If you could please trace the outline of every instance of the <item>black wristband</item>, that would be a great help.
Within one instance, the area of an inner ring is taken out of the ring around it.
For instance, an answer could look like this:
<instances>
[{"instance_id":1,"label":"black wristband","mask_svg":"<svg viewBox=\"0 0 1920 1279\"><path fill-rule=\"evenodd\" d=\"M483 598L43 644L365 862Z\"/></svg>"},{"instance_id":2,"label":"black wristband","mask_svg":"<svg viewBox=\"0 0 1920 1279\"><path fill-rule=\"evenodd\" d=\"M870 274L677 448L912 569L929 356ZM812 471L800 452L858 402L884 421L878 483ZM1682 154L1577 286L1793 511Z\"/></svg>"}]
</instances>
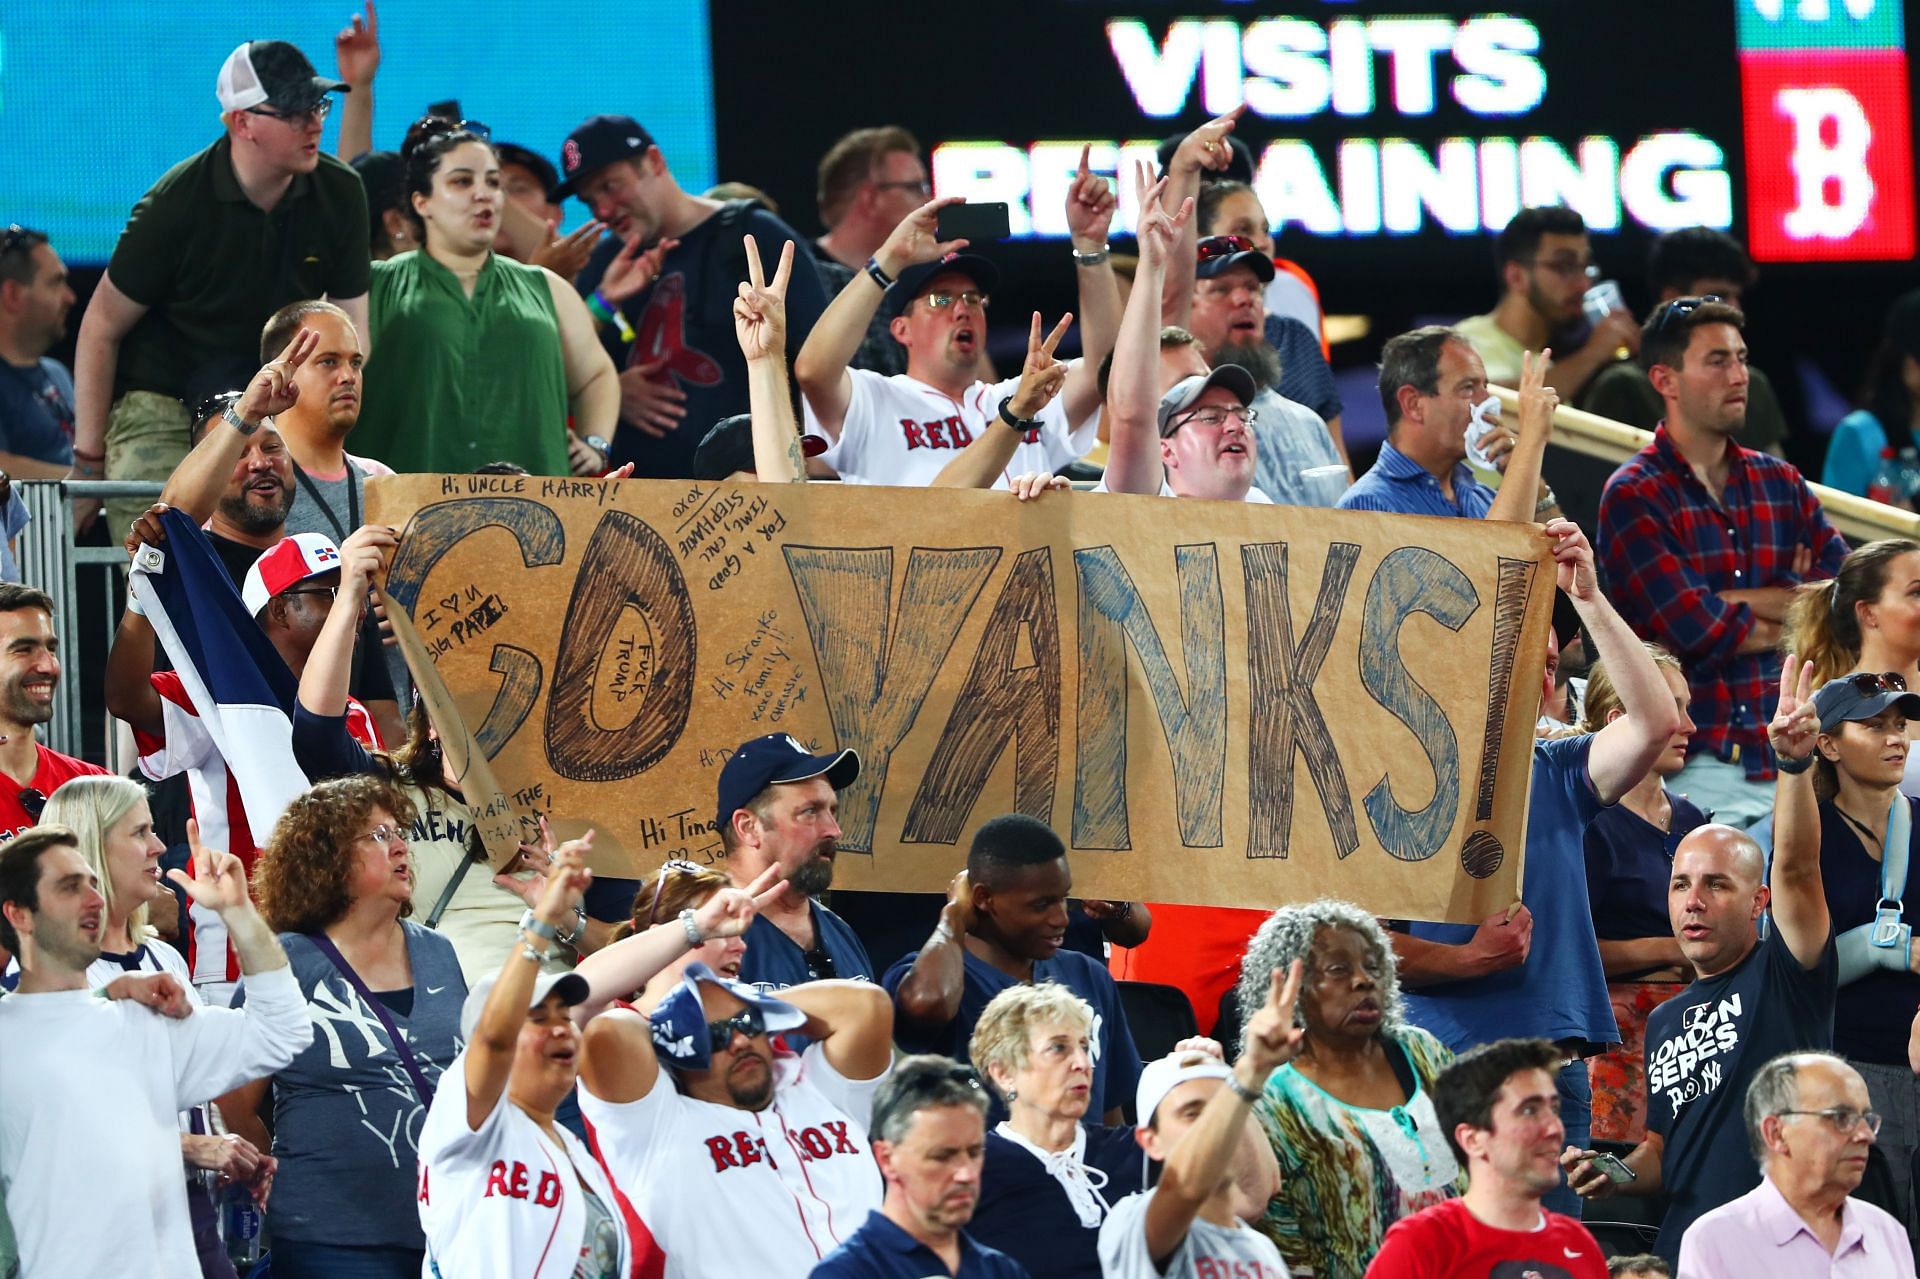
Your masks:
<instances>
[{"instance_id":1,"label":"black wristband","mask_svg":"<svg viewBox=\"0 0 1920 1279\"><path fill-rule=\"evenodd\" d=\"M1798 775L1803 773L1813 766L1814 757L1812 753L1800 760L1792 760L1775 753L1775 766L1778 772L1789 775Z\"/></svg>"},{"instance_id":2,"label":"black wristband","mask_svg":"<svg viewBox=\"0 0 1920 1279\"><path fill-rule=\"evenodd\" d=\"M894 278L888 275L879 264L876 257L870 257L864 268L866 274L884 291L890 288L894 282Z\"/></svg>"},{"instance_id":3,"label":"black wristband","mask_svg":"<svg viewBox=\"0 0 1920 1279\"><path fill-rule=\"evenodd\" d=\"M1015 416L1011 409L1011 395L1001 402L998 412L999 419L1009 427L1023 435L1039 427L1039 419L1025 419Z\"/></svg>"}]
</instances>

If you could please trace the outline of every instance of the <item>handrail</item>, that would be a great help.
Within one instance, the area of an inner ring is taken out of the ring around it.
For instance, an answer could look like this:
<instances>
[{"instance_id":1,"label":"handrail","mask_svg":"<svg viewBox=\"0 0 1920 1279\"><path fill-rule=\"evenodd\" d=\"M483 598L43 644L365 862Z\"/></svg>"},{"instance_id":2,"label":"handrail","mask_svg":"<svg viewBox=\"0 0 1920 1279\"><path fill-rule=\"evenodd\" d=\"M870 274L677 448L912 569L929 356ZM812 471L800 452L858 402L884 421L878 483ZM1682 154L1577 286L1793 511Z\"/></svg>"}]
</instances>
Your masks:
<instances>
[{"instance_id":1,"label":"handrail","mask_svg":"<svg viewBox=\"0 0 1920 1279\"><path fill-rule=\"evenodd\" d=\"M1920 540L1920 514L1877 502L1809 481L1809 487L1834 525L1853 544L1885 538L1898 537ZM1623 462L1650 444L1653 432L1562 405L1554 411L1552 444L1574 452L1615 463ZM1502 401L1502 412L1511 420L1517 412L1517 391L1497 386L1490 388Z\"/></svg>"}]
</instances>

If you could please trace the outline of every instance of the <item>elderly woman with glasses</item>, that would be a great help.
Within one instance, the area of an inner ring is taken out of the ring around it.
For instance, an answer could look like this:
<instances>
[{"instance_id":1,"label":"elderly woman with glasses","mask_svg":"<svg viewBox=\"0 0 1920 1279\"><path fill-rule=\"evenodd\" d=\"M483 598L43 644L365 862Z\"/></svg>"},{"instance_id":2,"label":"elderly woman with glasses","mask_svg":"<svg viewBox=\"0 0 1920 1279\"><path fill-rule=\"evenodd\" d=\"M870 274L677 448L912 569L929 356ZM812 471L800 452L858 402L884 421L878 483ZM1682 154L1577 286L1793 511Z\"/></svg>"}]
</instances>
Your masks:
<instances>
[{"instance_id":1,"label":"elderly woman with glasses","mask_svg":"<svg viewBox=\"0 0 1920 1279\"><path fill-rule=\"evenodd\" d=\"M1250 1017L1267 1003L1273 974L1300 960L1305 970L1294 1017L1306 1033L1299 1056L1273 1073L1254 1108L1280 1166L1283 1185L1255 1226L1275 1243L1290 1268L1326 1279L1361 1279L1392 1222L1462 1192L1465 1180L1442 1131L1429 1093L1433 1080L1453 1056L1433 1035L1403 1021L1395 959L1385 934L1372 915L1350 904L1325 899L1275 911L1250 941L1236 993L1244 1016Z\"/></svg>"},{"instance_id":2,"label":"elderly woman with glasses","mask_svg":"<svg viewBox=\"0 0 1920 1279\"><path fill-rule=\"evenodd\" d=\"M1012 1256L1032 1274L1068 1279L1099 1279L1098 1234L1112 1203L1142 1188L1142 1161L1132 1128L1085 1122L1091 1103L1094 1009L1058 982L1042 982L1005 989L987 1004L976 1024L968 1047L974 1066L1005 1102L1010 1116L988 1132L979 1201L967 1233L977 1242Z\"/></svg>"},{"instance_id":3,"label":"elderly woman with glasses","mask_svg":"<svg viewBox=\"0 0 1920 1279\"><path fill-rule=\"evenodd\" d=\"M392 786L370 776L325 781L289 804L254 870L253 890L262 914L278 932L315 1024L312 1043L282 1072L221 1099L230 1126L264 1149L269 1141L257 1114L269 1084L273 1095L272 1151L280 1163L267 1223L273 1238L273 1271L281 1279L373 1276L418 1279L425 1243L415 1208L418 1135L440 1076L457 1051L466 984L448 940L412 921L411 854L403 831L414 817L411 803Z\"/></svg>"}]
</instances>

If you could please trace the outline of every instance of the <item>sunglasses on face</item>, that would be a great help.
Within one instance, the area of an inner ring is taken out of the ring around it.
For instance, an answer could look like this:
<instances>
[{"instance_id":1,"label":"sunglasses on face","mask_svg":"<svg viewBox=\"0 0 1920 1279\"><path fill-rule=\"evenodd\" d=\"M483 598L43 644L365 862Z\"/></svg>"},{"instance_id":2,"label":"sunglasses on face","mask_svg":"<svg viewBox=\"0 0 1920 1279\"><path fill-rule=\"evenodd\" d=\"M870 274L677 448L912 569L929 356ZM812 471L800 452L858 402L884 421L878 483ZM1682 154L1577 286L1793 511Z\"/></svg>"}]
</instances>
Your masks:
<instances>
[{"instance_id":1,"label":"sunglasses on face","mask_svg":"<svg viewBox=\"0 0 1920 1279\"><path fill-rule=\"evenodd\" d=\"M760 1010L756 1007L749 1005L733 1017L706 1023L709 1040L710 1052L717 1053L726 1050L731 1044L736 1031L750 1039L765 1034L765 1024Z\"/></svg>"}]
</instances>

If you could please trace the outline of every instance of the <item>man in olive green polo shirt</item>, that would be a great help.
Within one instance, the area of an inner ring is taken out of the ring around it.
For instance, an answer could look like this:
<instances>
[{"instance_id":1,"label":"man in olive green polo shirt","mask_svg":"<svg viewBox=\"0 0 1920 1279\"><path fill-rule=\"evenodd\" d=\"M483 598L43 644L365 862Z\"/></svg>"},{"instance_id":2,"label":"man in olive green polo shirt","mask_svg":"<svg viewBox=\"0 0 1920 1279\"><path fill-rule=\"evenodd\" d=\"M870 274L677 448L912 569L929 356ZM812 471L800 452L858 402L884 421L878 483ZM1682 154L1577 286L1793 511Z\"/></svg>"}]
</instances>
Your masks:
<instances>
[{"instance_id":1,"label":"man in olive green polo shirt","mask_svg":"<svg viewBox=\"0 0 1920 1279\"><path fill-rule=\"evenodd\" d=\"M218 142L169 169L137 203L82 321L77 343L75 474L164 481L189 449L189 411L180 399L187 386L231 368L230 386L243 386L255 370L258 335L267 318L287 302L326 295L343 307L366 335L370 257L368 217L361 181L349 167L318 149L322 123L342 82L320 77L299 49L282 41L254 41L237 47L220 70L216 90L227 132ZM145 500L108 504L111 529L118 535L145 508Z\"/></svg>"}]
</instances>

